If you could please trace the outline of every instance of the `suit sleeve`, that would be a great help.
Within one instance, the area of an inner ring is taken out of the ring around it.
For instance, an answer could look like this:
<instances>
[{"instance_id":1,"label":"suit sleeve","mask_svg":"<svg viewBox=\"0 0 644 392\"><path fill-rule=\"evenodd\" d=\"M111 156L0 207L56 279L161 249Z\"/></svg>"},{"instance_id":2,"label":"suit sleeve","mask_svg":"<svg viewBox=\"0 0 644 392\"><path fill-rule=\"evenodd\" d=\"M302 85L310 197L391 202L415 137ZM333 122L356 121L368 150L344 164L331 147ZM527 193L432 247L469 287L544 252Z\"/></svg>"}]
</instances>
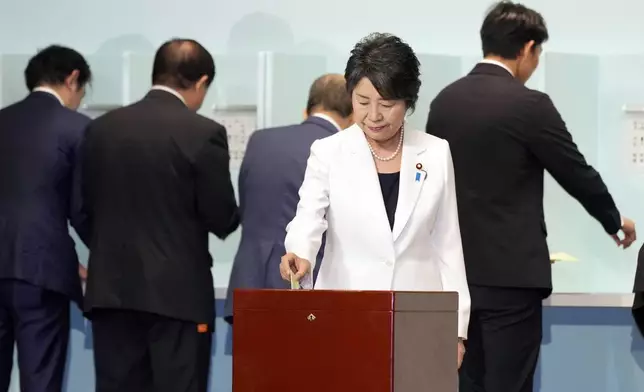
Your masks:
<instances>
[{"instance_id":1,"label":"suit sleeve","mask_svg":"<svg viewBox=\"0 0 644 392\"><path fill-rule=\"evenodd\" d=\"M299 191L299 201L296 211L296 215L286 228L285 247L286 251L294 254L311 262L311 271L315 269L316 258L322 242L322 237L328 226L326 218L326 213L329 203L328 158L328 154L323 148L319 139L312 144L303 182ZM312 275L308 274L306 280L302 281L302 286L312 286Z\"/></svg>"},{"instance_id":2,"label":"suit sleeve","mask_svg":"<svg viewBox=\"0 0 644 392\"><path fill-rule=\"evenodd\" d=\"M553 177L567 192L581 203L588 213L601 223L605 231L609 234L616 234L621 229L621 217L612 197L598 172L588 164L576 145L563 120L549 97L543 93L538 102L537 107L534 113L537 117L533 120L537 127L530 136L529 148L546 169Z\"/></svg>"},{"instance_id":3,"label":"suit sleeve","mask_svg":"<svg viewBox=\"0 0 644 392\"><path fill-rule=\"evenodd\" d=\"M71 225L74 229L83 243L89 248L90 234L90 225L88 216L83 201L83 159L84 155L83 150L85 136L89 122L89 118L82 126L82 130L74 141L72 147L72 161L73 167L71 197L70 196L69 214L68 218Z\"/></svg>"},{"instance_id":4,"label":"suit sleeve","mask_svg":"<svg viewBox=\"0 0 644 392\"><path fill-rule=\"evenodd\" d=\"M248 157L252 157L253 153L256 143L256 137L257 133L253 132L248 140L245 152L240 167L238 178L239 211L240 220L242 220L244 212L246 196L246 184L248 172Z\"/></svg>"},{"instance_id":5,"label":"suit sleeve","mask_svg":"<svg viewBox=\"0 0 644 392\"><path fill-rule=\"evenodd\" d=\"M195 162L196 176L196 187L197 209L199 216L208 230L220 239L224 239L238 228L240 222L238 209L230 174L230 159L225 127L218 126L206 141L197 155Z\"/></svg>"},{"instance_id":6,"label":"suit sleeve","mask_svg":"<svg viewBox=\"0 0 644 392\"><path fill-rule=\"evenodd\" d=\"M467 334L470 316L471 300L466 275L461 238L455 186L454 170L449 146L445 142L447 150L445 168L444 183L438 209L437 215L432 232L432 240L433 246L440 258L440 268L443 290L457 292L459 296L458 307L458 337L467 338Z\"/></svg>"}]
</instances>

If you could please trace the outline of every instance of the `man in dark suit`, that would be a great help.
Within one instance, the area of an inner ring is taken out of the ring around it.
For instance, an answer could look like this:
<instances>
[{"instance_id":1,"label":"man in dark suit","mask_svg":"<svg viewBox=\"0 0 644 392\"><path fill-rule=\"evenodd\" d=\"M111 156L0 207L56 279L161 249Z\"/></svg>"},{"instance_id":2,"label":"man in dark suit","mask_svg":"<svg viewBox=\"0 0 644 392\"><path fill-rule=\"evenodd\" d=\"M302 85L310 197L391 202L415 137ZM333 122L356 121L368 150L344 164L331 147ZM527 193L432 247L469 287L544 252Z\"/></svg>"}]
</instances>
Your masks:
<instances>
[{"instance_id":1,"label":"man in dark suit","mask_svg":"<svg viewBox=\"0 0 644 392\"><path fill-rule=\"evenodd\" d=\"M461 232L472 307L465 358L460 373L460 391L528 392L533 390L533 378L539 354L542 332L542 301L552 290L550 263L543 209L544 170L548 171L568 193L578 200L616 242L626 248L636 239L633 221L621 217L610 194L600 176L583 158L549 96L523 86L538 65L542 44L549 36L541 14L518 4L502 2L494 6L486 17L480 31L485 59L466 76L445 88L432 102L426 131L450 142L454 163ZM623 237L617 237L621 229Z\"/></svg>"},{"instance_id":2,"label":"man in dark suit","mask_svg":"<svg viewBox=\"0 0 644 392\"><path fill-rule=\"evenodd\" d=\"M84 276L84 268L79 264L74 242L69 233L68 224L72 226L83 241L87 238L87 222L81 211L79 179L79 147L89 118L75 111L79 106L91 76L89 65L80 53L67 47L51 46L42 50L30 59L25 70L26 86L31 93L23 100L0 111L0 391L8 391L13 363L14 343L17 343L21 390L28 392L61 392L70 330L70 300L80 304L82 297L80 272Z\"/></svg>"},{"instance_id":3,"label":"man in dark suit","mask_svg":"<svg viewBox=\"0 0 644 392\"><path fill-rule=\"evenodd\" d=\"M637 262L636 273L634 284L634 301L632 311L636 324L643 337L644 337L644 244L639 250Z\"/></svg>"},{"instance_id":4,"label":"man in dark suit","mask_svg":"<svg viewBox=\"0 0 644 392\"><path fill-rule=\"evenodd\" d=\"M230 177L227 135L223 126L196 113L215 75L213 56L195 40L174 39L163 44L157 51L153 67L153 88L141 101L113 111L93 121L88 128L84 150L84 196L91 226L90 253L85 309L93 324L97 392L135 391L202 392L207 389L214 318L214 292L208 241L209 231L223 240L239 226L238 209Z\"/></svg>"},{"instance_id":5,"label":"man in dark suit","mask_svg":"<svg viewBox=\"0 0 644 392\"><path fill-rule=\"evenodd\" d=\"M284 245L287 224L293 219L299 199L298 192L303 180L311 145L315 140L329 136L351 125L352 105L343 75L329 74L316 79L310 88L306 111L306 120L300 124L255 131L249 140L240 170L239 179L240 212L243 230L240 244L233 264L225 307L225 317L228 322L232 322L233 304L233 293L236 288L287 288L278 271L282 255L286 253Z\"/></svg>"}]
</instances>

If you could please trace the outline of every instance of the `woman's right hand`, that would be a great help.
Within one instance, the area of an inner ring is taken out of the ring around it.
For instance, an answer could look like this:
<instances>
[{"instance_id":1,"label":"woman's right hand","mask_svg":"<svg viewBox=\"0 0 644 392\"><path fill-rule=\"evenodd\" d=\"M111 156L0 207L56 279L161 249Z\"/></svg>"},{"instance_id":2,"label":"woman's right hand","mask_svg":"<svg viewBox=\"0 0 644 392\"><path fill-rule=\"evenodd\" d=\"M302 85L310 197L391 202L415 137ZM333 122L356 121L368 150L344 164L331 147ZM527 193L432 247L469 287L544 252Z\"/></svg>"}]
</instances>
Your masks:
<instances>
[{"instance_id":1,"label":"woman's right hand","mask_svg":"<svg viewBox=\"0 0 644 392\"><path fill-rule=\"evenodd\" d=\"M299 257L293 253L287 253L282 257L280 265L280 271L281 277L285 280L290 282L291 278L292 274L294 279L299 282L306 274L310 272L311 268L311 263L307 260Z\"/></svg>"},{"instance_id":2,"label":"woman's right hand","mask_svg":"<svg viewBox=\"0 0 644 392\"><path fill-rule=\"evenodd\" d=\"M462 364L463 360L466 350L462 339L459 338L458 341L458 359L457 363L458 369L460 369Z\"/></svg>"}]
</instances>

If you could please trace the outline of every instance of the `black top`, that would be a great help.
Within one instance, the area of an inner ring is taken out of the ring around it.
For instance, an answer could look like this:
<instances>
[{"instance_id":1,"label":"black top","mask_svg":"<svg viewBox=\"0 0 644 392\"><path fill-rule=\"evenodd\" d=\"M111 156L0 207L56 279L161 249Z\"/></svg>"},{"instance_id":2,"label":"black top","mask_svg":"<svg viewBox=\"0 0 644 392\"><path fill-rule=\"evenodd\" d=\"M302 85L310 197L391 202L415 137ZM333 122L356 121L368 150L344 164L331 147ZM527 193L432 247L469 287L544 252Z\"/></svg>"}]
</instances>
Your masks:
<instances>
[{"instance_id":1,"label":"black top","mask_svg":"<svg viewBox=\"0 0 644 392\"><path fill-rule=\"evenodd\" d=\"M201 323L214 323L214 294L211 270L212 262L208 246L208 232L223 240L239 226L239 215L229 171L229 153L225 127L189 110L178 98L167 92L154 90L139 102L110 112L93 121L88 127L83 148L83 196L90 223L89 272L84 309L89 312L95 308L125 309L152 313L171 318Z\"/></svg>"},{"instance_id":2,"label":"black top","mask_svg":"<svg viewBox=\"0 0 644 392\"><path fill-rule=\"evenodd\" d=\"M382 191L385 208L391 229L393 229L394 223L394 218L396 210L399 192L399 188L400 172L394 173L378 173L380 185Z\"/></svg>"},{"instance_id":3,"label":"black top","mask_svg":"<svg viewBox=\"0 0 644 392\"><path fill-rule=\"evenodd\" d=\"M455 174L455 184L462 241L468 284L483 286L523 288L551 288L551 273L543 208L544 178L545 170L595 218L602 224L606 232L614 235L620 228L620 215L610 194L600 175L587 162L576 146L561 117L548 95L526 87L503 68L492 64L478 64L470 74L446 87L432 102L427 125L427 132L449 142Z\"/></svg>"}]
</instances>

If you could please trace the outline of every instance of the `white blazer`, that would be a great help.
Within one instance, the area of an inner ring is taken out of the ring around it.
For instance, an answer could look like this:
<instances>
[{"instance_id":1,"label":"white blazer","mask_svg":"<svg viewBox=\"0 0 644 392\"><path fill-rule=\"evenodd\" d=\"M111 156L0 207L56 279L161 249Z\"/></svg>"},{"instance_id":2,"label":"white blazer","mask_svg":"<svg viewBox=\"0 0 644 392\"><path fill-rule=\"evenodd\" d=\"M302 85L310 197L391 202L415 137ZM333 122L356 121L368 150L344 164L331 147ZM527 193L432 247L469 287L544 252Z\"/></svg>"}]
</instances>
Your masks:
<instances>
[{"instance_id":1,"label":"white blazer","mask_svg":"<svg viewBox=\"0 0 644 392\"><path fill-rule=\"evenodd\" d=\"M323 233L327 232L325 251L315 286L316 289L419 291L455 291L459 293L459 311L458 336L466 339L470 313L470 298L465 271L456 200L453 167L449 145L445 140L417 131L405 131L402 152L399 195L393 230L388 221L376 168L365 137L359 126L353 125L345 130L313 143L307 165L305 177L299 192L300 199L294 219L289 223L285 240L286 250L310 261L314 265ZM304 288L312 288L310 273L301 283Z\"/></svg>"}]
</instances>

